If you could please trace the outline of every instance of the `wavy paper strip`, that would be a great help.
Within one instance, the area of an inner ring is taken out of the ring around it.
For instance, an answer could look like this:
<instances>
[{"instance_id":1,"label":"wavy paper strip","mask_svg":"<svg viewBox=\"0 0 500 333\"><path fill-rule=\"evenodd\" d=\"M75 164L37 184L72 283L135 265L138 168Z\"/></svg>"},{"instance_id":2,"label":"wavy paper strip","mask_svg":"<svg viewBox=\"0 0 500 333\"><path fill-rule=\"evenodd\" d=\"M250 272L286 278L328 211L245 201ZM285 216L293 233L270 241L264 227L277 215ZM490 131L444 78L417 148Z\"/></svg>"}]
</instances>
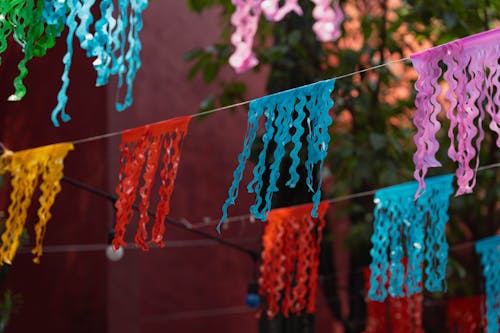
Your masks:
<instances>
[{"instance_id":1,"label":"wavy paper strip","mask_svg":"<svg viewBox=\"0 0 500 333\"><path fill-rule=\"evenodd\" d=\"M235 46L235 50L229 59L229 64L234 68L237 73L243 72L250 68L254 67L258 64L258 60L252 50L254 37L257 31L261 10L261 4L262 0L232 0L232 3L237 7L231 18L231 23L236 29L231 38L231 43Z\"/></svg>"},{"instance_id":2,"label":"wavy paper strip","mask_svg":"<svg viewBox=\"0 0 500 333\"><path fill-rule=\"evenodd\" d=\"M341 35L341 24L344 18L343 12L341 8L338 0L311 0L315 5L313 12L313 16L316 22L314 23L313 28L318 40L322 42L329 42L337 40Z\"/></svg>"},{"instance_id":3,"label":"wavy paper strip","mask_svg":"<svg viewBox=\"0 0 500 333\"><path fill-rule=\"evenodd\" d=\"M231 42L235 48L235 50L229 59L229 64L234 68L237 73L241 73L256 66L259 62L253 51L254 38L257 31L261 12L263 13L267 20L275 22L281 21L288 13L293 12L301 16L303 12L297 0L231 0L236 9L231 18L231 23L236 28L231 38ZM340 25L344 16L338 0L312 0L315 4L313 15L316 21L313 28L318 40L323 42L334 41L340 37Z\"/></svg>"},{"instance_id":4,"label":"wavy paper strip","mask_svg":"<svg viewBox=\"0 0 500 333\"><path fill-rule=\"evenodd\" d=\"M446 308L447 316L447 324L448 332L461 333L480 333L484 332L483 327L483 320L481 312L482 305L484 301L484 296L477 296L473 297L458 298L447 300Z\"/></svg>"},{"instance_id":5,"label":"wavy paper strip","mask_svg":"<svg viewBox=\"0 0 500 333\"><path fill-rule=\"evenodd\" d=\"M48 21L44 19L45 12L49 6L49 1L45 1L27 0L28 1L3 1L0 5L0 55L7 49L9 36L12 36L15 42L21 46L24 55L22 59L18 64L19 74L14 80L15 93L8 97L8 101L19 101L26 95L26 88L23 82L28 73L27 64L33 57L40 57L44 55L48 49L55 45L55 39L60 33L63 27L62 20L56 17L55 12L52 16L52 20Z\"/></svg>"},{"instance_id":6,"label":"wavy paper strip","mask_svg":"<svg viewBox=\"0 0 500 333\"><path fill-rule=\"evenodd\" d=\"M119 184L116 189L118 198L115 204L117 219L115 229L115 237L112 244L115 251L121 246L127 246L124 238L127 226L133 217L133 211L137 195L139 193L139 219L137 231L135 237L135 243L144 250L149 250L146 240L148 236L147 227L149 220L149 209L151 192L161 156L162 164L160 174L161 182L159 192L160 200L156 209L156 218L152 230L151 241L164 248L163 236L165 231L165 219L169 212L170 208L169 204L173 189L181 154L181 146L184 138L187 134L189 124L191 116L177 118L125 131L122 136L119 180Z\"/></svg>"},{"instance_id":7,"label":"wavy paper strip","mask_svg":"<svg viewBox=\"0 0 500 333\"><path fill-rule=\"evenodd\" d=\"M367 310L366 325L364 333L377 333L384 332L405 333L409 332L424 333L423 326L423 295L419 293L410 296L398 297L389 297L382 302L371 300L367 297L365 301ZM369 269L364 270L366 291L370 290L370 279L371 273Z\"/></svg>"},{"instance_id":8,"label":"wavy paper strip","mask_svg":"<svg viewBox=\"0 0 500 333\"><path fill-rule=\"evenodd\" d=\"M259 280L259 294L265 298L267 307L267 314L270 319L281 311L286 318L291 314L299 314L303 312L314 313L315 308L319 261L320 245L322 237L322 231L325 225L325 215L329 207L328 202L321 202L318 209L318 218L312 218L310 214L312 204L276 209L270 212L262 240L263 245L262 260L260 268L261 276Z\"/></svg>"},{"instance_id":9,"label":"wavy paper strip","mask_svg":"<svg viewBox=\"0 0 500 333\"><path fill-rule=\"evenodd\" d=\"M21 235L26 222L29 207L38 182L41 177L40 189L41 193L39 199L40 206L37 213L39 220L35 226L36 244L32 252L35 256L33 261L38 264L43 251L42 247L48 221L51 217L50 209L55 201L55 197L61 191L60 180L63 176L64 158L73 147L72 143L62 143L16 152L6 152L0 158L0 173L9 173L12 178L11 182L12 190L10 197L11 201L5 226L5 231L1 234L2 243L0 250L0 264L6 263L11 264L18 248Z\"/></svg>"},{"instance_id":10,"label":"wavy paper strip","mask_svg":"<svg viewBox=\"0 0 500 333\"><path fill-rule=\"evenodd\" d=\"M476 252L480 255L483 268L483 273L485 281L486 303L487 333L499 332L500 328L500 248L500 236L494 236L476 242Z\"/></svg>"},{"instance_id":11,"label":"wavy paper strip","mask_svg":"<svg viewBox=\"0 0 500 333\"><path fill-rule=\"evenodd\" d=\"M405 183L380 190L375 194L374 231L371 238L372 248L370 252L372 259L370 266L371 274L370 289L368 295L370 299L381 301L385 299L388 292L391 297L400 297L422 292L423 284L423 267L425 262L425 271L426 275L425 288L429 291L433 292L446 290L445 277L448 247L445 234L445 226L448 219L447 211L449 204L449 197L453 191L452 183L453 175L445 175L431 178L427 181L428 188L415 203L413 196L418 187L418 182ZM403 258L408 259L406 278ZM386 278L389 270L390 279Z\"/></svg>"},{"instance_id":12,"label":"wavy paper strip","mask_svg":"<svg viewBox=\"0 0 500 333\"><path fill-rule=\"evenodd\" d=\"M475 176L479 163L479 153L484 134L482 123L487 112L491 118L489 127L498 135L496 143L500 149L500 29L495 29L451 42L410 56L419 77L415 84L417 92L414 123L418 131L414 138L417 148L413 158L416 167L414 175L419 184L415 197L419 196L425 188L424 178L429 168L441 166L434 156L440 147L436 135L441 126L438 116L441 109L438 99L441 89L438 81L442 73L440 63L446 65L443 76L450 86L445 96L449 104L446 116L450 121L448 133L451 143L448 152L449 157L458 164L456 172L458 187L456 195L471 193L475 185Z\"/></svg>"},{"instance_id":13,"label":"wavy paper strip","mask_svg":"<svg viewBox=\"0 0 500 333\"><path fill-rule=\"evenodd\" d=\"M332 79L270 95L251 102L248 117L248 127L243 149L238 158L238 166L233 174L233 182L229 190L229 196L222 208L223 215L217 228L220 232L220 226L227 218L227 208L235 203L246 162L249 157L252 144L255 140L260 118L264 115L266 119L265 124L265 132L262 138L263 147L259 154L258 161L253 170L253 179L247 186L247 192L256 194L256 203L249 209L255 217L264 221L271 208L271 201L273 193L278 192L277 182L280 176L280 165L287 152L285 148L290 143L293 148L289 154L292 160L292 164L289 170L290 178L285 186L294 189L299 179L297 168L300 163L299 152L302 146L301 139L305 130L302 123L306 122L308 129L306 133L307 151L307 158L305 165L307 172L306 182L313 195L313 203L312 216L317 217L317 208L321 198L321 175L315 185L315 178L314 167L318 166L321 171L326 156L330 139L328 128L332 122L329 111L333 105L331 97L335 80ZM267 188L263 189L264 184L263 175L267 169L269 173L269 182ZM273 162L268 166L267 158L273 152ZM274 152L270 151L269 146L273 141L276 147Z\"/></svg>"},{"instance_id":14,"label":"wavy paper strip","mask_svg":"<svg viewBox=\"0 0 500 333\"><path fill-rule=\"evenodd\" d=\"M139 33L143 26L142 14L148 4L148 0L119 0L117 8L117 18L113 18L115 8L112 0L102 0L99 7L100 17L95 22L92 13L96 0L67 0L70 10L66 22L68 27L67 46L67 52L63 59L65 67L62 77L62 86L58 95L58 104L52 112L52 120L55 126L59 126L59 117L65 122L69 121L71 117L64 111L67 103L67 89L69 85L69 74L73 52L72 42L75 35L78 39L81 47L85 50L88 57L95 57L93 65L97 73L96 85L100 86L108 83L110 76L118 75L118 90L125 83L127 87L123 101L118 100L115 104L117 110L122 111L131 105L133 101L133 83L137 72L141 65L140 57L141 43L139 37Z\"/></svg>"}]
</instances>

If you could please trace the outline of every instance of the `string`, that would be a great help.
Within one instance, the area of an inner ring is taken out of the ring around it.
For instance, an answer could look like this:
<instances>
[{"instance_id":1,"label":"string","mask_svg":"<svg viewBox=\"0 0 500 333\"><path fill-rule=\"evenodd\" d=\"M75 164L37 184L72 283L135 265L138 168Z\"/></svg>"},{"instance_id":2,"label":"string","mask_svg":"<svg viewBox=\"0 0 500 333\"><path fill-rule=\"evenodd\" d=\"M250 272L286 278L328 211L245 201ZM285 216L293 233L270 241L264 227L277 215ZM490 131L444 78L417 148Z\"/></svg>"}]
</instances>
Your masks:
<instances>
[{"instance_id":1,"label":"string","mask_svg":"<svg viewBox=\"0 0 500 333\"><path fill-rule=\"evenodd\" d=\"M374 70L391 65L397 63L411 60L407 57L399 59L395 60L360 70L335 77L316 82L318 83L327 81L333 79L337 80L349 77L369 71ZM190 117L197 117L206 116L215 113L247 105L253 101L260 98L248 100L233 104L209 110L188 115ZM123 130L122 131L118 131L100 135L85 138L76 140L71 142L75 145L117 136L122 134Z\"/></svg>"},{"instance_id":2,"label":"string","mask_svg":"<svg viewBox=\"0 0 500 333\"><path fill-rule=\"evenodd\" d=\"M51 253L81 252L92 252L103 251L110 245L105 243L94 243L90 244L79 244L57 245L46 245L43 250L44 254ZM166 248L205 247L209 246L220 245L218 242L208 239L190 239L186 240L171 240L166 242ZM227 240L235 244L244 245L261 243L259 238L252 237L250 238L231 238ZM21 247L17 253L20 254L31 254L31 249L27 247ZM133 245L133 244L129 244L124 248L127 250L143 250L139 247ZM155 244L151 244L150 249L163 249Z\"/></svg>"},{"instance_id":3,"label":"string","mask_svg":"<svg viewBox=\"0 0 500 333\"><path fill-rule=\"evenodd\" d=\"M104 250L109 244L75 244L71 245L66 245L44 246L44 252L58 253L61 252L78 252L97 251ZM211 244L227 245L220 242L220 239L215 239L210 236L210 239L200 240L189 240L167 241L167 247L205 246ZM114 196L104 191L95 188L89 185L75 181L65 176L64 180L73 185L109 200L110 198L114 199ZM366 191L324 200L324 201L332 203L363 197L375 194L379 190L384 188L380 188L374 190ZM195 230L200 227L204 227L217 224L219 220L212 220L210 221L186 225L181 222L174 221L176 226L182 226L183 229ZM467 241L450 246L450 251L464 247L468 247L476 243L473 241ZM246 219L250 219L251 215L244 215L229 217L227 222L240 222ZM500 167L500 163L485 165L478 168L478 172L495 168ZM237 243L251 243L256 240L252 238L246 239L238 239L238 241L231 242L227 240L224 241L233 245ZM126 249L140 249L129 244ZM206 233L196 232L199 236L206 237ZM174 220L168 220L167 223L172 223ZM20 253L24 253L24 250L20 250Z\"/></svg>"},{"instance_id":4,"label":"string","mask_svg":"<svg viewBox=\"0 0 500 333\"><path fill-rule=\"evenodd\" d=\"M370 190L332 198L324 200L321 202L335 203L368 196L374 195L377 191L381 190L386 187L382 187L376 189ZM255 220L251 214L246 214L230 217L224 223L240 222L244 220ZM219 223L219 219L193 224L191 228L195 229L210 226L214 226ZM485 165L477 168L477 172L483 171L500 167L500 163L492 163L494 164ZM286 208L291 208L300 205L295 205L293 206L289 206Z\"/></svg>"}]
</instances>

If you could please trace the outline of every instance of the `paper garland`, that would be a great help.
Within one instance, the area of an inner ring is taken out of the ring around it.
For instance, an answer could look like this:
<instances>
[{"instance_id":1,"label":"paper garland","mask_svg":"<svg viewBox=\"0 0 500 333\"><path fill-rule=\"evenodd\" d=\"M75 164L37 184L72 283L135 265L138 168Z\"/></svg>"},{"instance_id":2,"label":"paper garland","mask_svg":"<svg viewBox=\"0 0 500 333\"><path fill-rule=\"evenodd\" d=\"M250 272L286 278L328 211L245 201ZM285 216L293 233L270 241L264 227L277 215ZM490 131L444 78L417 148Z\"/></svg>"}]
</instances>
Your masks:
<instances>
[{"instance_id":1,"label":"paper garland","mask_svg":"<svg viewBox=\"0 0 500 333\"><path fill-rule=\"evenodd\" d=\"M19 101L26 95L26 88L23 82L28 73L27 64L33 57L40 57L46 54L47 49L52 48L55 44L55 39L59 35L63 28L63 21L53 15L52 20L48 21L43 18L43 14L45 10L45 6L48 1L28 0L24 1L0 1L0 56L7 48L8 37L12 36L15 42L21 46L24 55L22 59L18 64L19 74L14 80L15 93L8 97L9 101Z\"/></svg>"},{"instance_id":2,"label":"paper garland","mask_svg":"<svg viewBox=\"0 0 500 333\"><path fill-rule=\"evenodd\" d=\"M314 192L313 199L314 204L311 213L313 217L317 217L317 210L321 197L321 174L314 189L315 175L312 171L316 165L321 169L326 156L330 139L328 128L332 121L328 111L334 105L330 96L334 88L334 80L332 79L270 95L251 102L248 117L248 127L243 149L238 158L238 166L233 174L233 182L228 192L229 196L222 208L223 214L217 229L220 233L220 225L227 219L227 208L234 204L238 194L239 184L242 179L245 165L250 155L251 146L256 137L260 118L264 115L266 119L265 124L265 133L262 138L263 142L263 147L259 154L257 165L253 168L253 179L247 186L247 192L256 194L256 203L249 208L253 216L263 221L267 219L267 215L271 208L272 194L278 191L277 182L280 175L280 165L286 152L285 145L293 143L293 148L289 154L292 160L289 170L290 177L286 184L290 188L294 188L299 180L297 168L300 163L299 153L302 147L301 138L306 132L307 146L307 158L305 165L307 172L306 182L310 190ZM277 144L273 156L273 161L268 168L266 158L271 140ZM267 168L270 172L269 181L264 198L262 194L264 181L263 176ZM308 127L307 133L303 126L304 120Z\"/></svg>"},{"instance_id":3,"label":"paper garland","mask_svg":"<svg viewBox=\"0 0 500 333\"><path fill-rule=\"evenodd\" d=\"M399 333L405 333L409 332L420 333L424 333L423 326L423 295L420 293L409 296L399 297L388 297L382 302L371 300L367 297L365 301L367 309L366 327L364 333L380 333L384 332ZM369 269L364 270L366 290L370 290L370 279L371 273ZM387 274L391 274L388 270Z\"/></svg>"},{"instance_id":4,"label":"paper garland","mask_svg":"<svg viewBox=\"0 0 500 333\"><path fill-rule=\"evenodd\" d=\"M482 296L475 296L477 297L455 298L447 301L447 324L448 332L461 333L480 333L484 332L482 324L483 320L481 312L482 304L484 300Z\"/></svg>"},{"instance_id":5,"label":"paper garland","mask_svg":"<svg viewBox=\"0 0 500 333\"><path fill-rule=\"evenodd\" d=\"M139 37L139 33L142 28L142 13L147 6L149 0L119 0L117 10L118 14L116 19L112 16L115 9L112 0L102 0L100 4L100 17L91 28L93 22L92 9L97 0L66 0L69 11L65 21L68 28L67 43L67 52L63 58L64 68L61 88L58 94L58 103L52 113L52 120L55 126L59 126L59 116L64 123L72 119L65 111L67 100L67 91L69 84L69 72L71 65L73 50L72 42L75 35L79 39L81 47L85 50L88 57L97 57L92 63L97 73L96 86L107 85L110 76L118 75L118 88L121 88L125 80L127 88L124 100L116 102L116 109L121 112L132 104L132 93L133 83L136 74L141 65L140 57L141 43Z\"/></svg>"},{"instance_id":6,"label":"paper garland","mask_svg":"<svg viewBox=\"0 0 500 333\"><path fill-rule=\"evenodd\" d=\"M266 300L268 317L272 318L281 311L286 318L292 313L299 314L303 311L313 313L315 308L319 261L320 245L322 237L322 231L325 225L324 217L329 207L329 203L321 202L318 208L318 218L311 218L310 213L312 204L284 208L274 209L270 212L262 240L263 244L262 261L260 268L261 276L259 280L259 294Z\"/></svg>"},{"instance_id":7,"label":"paper garland","mask_svg":"<svg viewBox=\"0 0 500 333\"><path fill-rule=\"evenodd\" d=\"M152 236L150 241L164 248L163 236L165 231L165 219L169 212L170 208L169 204L173 189L181 154L181 145L185 136L187 135L188 127L191 117L181 117L125 131L122 135L119 181L116 191L119 199L115 202L116 214L115 236L112 243L114 250L126 245L124 239L126 228L133 216L133 209L136 199L137 192L139 192L140 201L139 206L139 219L137 231L135 237L135 243L144 250L148 250L146 239L148 235L147 226L149 219L148 213L150 202L150 196L160 157L163 151L162 164L160 174L161 182L159 191L160 199L156 209L156 215L154 224L152 228ZM141 172L143 181L141 187L139 187Z\"/></svg>"},{"instance_id":8,"label":"paper garland","mask_svg":"<svg viewBox=\"0 0 500 333\"><path fill-rule=\"evenodd\" d=\"M486 303L487 333L497 333L500 329L500 247L500 236L494 236L476 242L476 252L480 255L483 268L483 272L485 281Z\"/></svg>"},{"instance_id":9,"label":"paper garland","mask_svg":"<svg viewBox=\"0 0 500 333\"><path fill-rule=\"evenodd\" d=\"M238 74L256 66L259 62L253 51L253 43L258 27L261 11L269 21L277 22L282 20L288 13L293 12L299 15L303 14L302 10L298 3L298 0L232 0L233 5L235 5L236 9L231 18L231 23L235 27L235 31L231 37L231 42L236 49L229 59L229 63ZM330 41L335 41L340 35L340 25L343 19L343 15L342 10L337 0L311 0L316 4L312 14L316 21L313 28L319 41L325 42Z\"/></svg>"},{"instance_id":10,"label":"paper garland","mask_svg":"<svg viewBox=\"0 0 500 333\"><path fill-rule=\"evenodd\" d=\"M443 76L449 85L446 96L449 106L446 115L450 122L448 133L451 143L448 152L449 157L459 164L456 173L458 186L457 195L471 193L475 185L475 176L479 163L479 153L484 134L482 124L486 111L491 117L490 127L498 136L496 143L500 149L500 66L498 62L500 57L500 28L474 35L415 54L410 57L419 76L415 84L417 92L415 103L417 107L414 118L414 123L418 131L414 138L417 148L413 158L416 168L414 175L419 184L416 198L420 195L425 187L424 178L429 168L442 166L434 157L440 146L435 136L441 126L438 117L441 107L437 99L441 91L438 81L442 73L440 65L441 61L446 67Z\"/></svg>"},{"instance_id":11,"label":"paper garland","mask_svg":"<svg viewBox=\"0 0 500 333\"><path fill-rule=\"evenodd\" d=\"M33 261L38 264L43 251L42 246L47 224L51 217L50 209L55 201L55 197L61 191L60 180L63 176L64 158L73 147L72 143L63 143L15 152L6 151L0 158L0 174L9 173L12 177L12 191L10 195L11 202L8 209L8 217L5 224L5 229L1 236L2 243L0 247L0 265L12 263L17 250L22 232L26 222L29 207L39 179L41 178L40 188L41 192L39 200L40 206L37 213L39 220L35 226L36 244L32 252L35 256Z\"/></svg>"},{"instance_id":12,"label":"paper garland","mask_svg":"<svg viewBox=\"0 0 500 333\"><path fill-rule=\"evenodd\" d=\"M376 205L374 213L374 230L371 240L373 245L370 252L372 259L370 269L372 273L369 293L369 297L374 300L383 301L388 293L393 297L400 297L422 292L423 286L423 263L427 264L425 270L426 275L425 288L432 292L445 290L445 276L448 247L445 234L445 226L448 219L447 211L449 204L449 197L453 191L452 184L453 176L449 175L430 178L427 182L427 191L422 194L415 203L413 196L418 186L418 182L412 182L389 187L376 192L374 201ZM406 278L403 258L407 258L408 262ZM386 277L389 270L390 280Z\"/></svg>"}]
</instances>

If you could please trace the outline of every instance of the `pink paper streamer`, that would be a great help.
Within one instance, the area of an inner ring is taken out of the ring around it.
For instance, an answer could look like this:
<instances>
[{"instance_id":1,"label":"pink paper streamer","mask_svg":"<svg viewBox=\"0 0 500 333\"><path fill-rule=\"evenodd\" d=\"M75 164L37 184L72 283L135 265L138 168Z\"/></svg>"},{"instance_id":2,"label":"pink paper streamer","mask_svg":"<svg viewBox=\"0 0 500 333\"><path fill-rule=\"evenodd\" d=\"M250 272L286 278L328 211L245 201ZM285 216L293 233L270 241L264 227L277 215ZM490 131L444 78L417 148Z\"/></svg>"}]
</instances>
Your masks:
<instances>
[{"instance_id":1,"label":"pink paper streamer","mask_svg":"<svg viewBox=\"0 0 500 333\"><path fill-rule=\"evenodd\" d=\"M270 21L278 22L282 20L288 13L294 11L297 15L301 16L303 13L301 8L298 4L298 0L284 0L283 6L279 7L280 0L263 0L261 6L262 10L266 18Z\"/></svg>"},{"instance_id":2,"label":"pink paper streamer","mask_svg":"<svg viewBox=\"0 0 500 333\"><path fill-rule=\"evenodd\" d=\"M458 187L456 195L471 193L476 183L475 175L479 164L479 149L484 138L483 123L486 112L491 118L489 128L497 134L496 144L500 149L500 67L498 63L500 56L500 29L495 29L451 42L411 56L412 63L419 75L415 85L417 91L415 116L413 121L418 131L414 139L417 149L413 159L416 167L414 175L420 185L415 196L417 199L425 188L424 178L429 168L440 166L435 156L440 144L435 137L440 128L439 115L441 108L437 100L441 91L438 81L442 73L440 61L446 66L443 76L450 86L445 97L449 103L446 115L450 122L448 133L451 142L448 152L449 157L458 164L456 172Z\"/></svg>"},{"instance_id":3,"label":"pink paper streamer","mask_svg":"<svg viewBox=\"0 0 500 333\"><path fill-rule=\"evenodd\" d=\"M236 10L231 18L231 22L236 29L231 38L232 43L236 49L229 59L229 64L234 68L237 73L243 72L250 68L252 68L258 64L257 58L252 50L254 37L257 30L261 11L261 6L262 0L231 0L236 7Z\"/></svg>"},{"instance_id":4,"label":"pink paper streamer","mask_svg":"<svg viewBox=\"0 0 500 333\"><path fill-rule=\"evenodd\" d=\"M313 29L319 41L325 42L337 40L341 34L340 26L344 18L343 12L339 4L338 0L311 0L315 5L313 12L313 16L316 22L313 26Z\"/></svg>"},{"instance_id":5,"label":"pink paper streamer","mask_svg":"<svg viewBox=\"0 0 500 333\"><path fill-rule=\"evenodd\" d=\"M231 18L231 23L236 28L231 38L231 43L235 46L235 50L229 59L229 63L238 74L256 66L259 62L253 51L254 38L258 27L261 11L269 21L277 22L281 20L290 12L294 12L298 15L303 15L302 10L298 3L298 0L231 0L236 9ZM337 0L312 0L315 5L313 12L313 16L317 22L312 26L318 40L323 42L337 40L340 35L340 25L344 17L342 10Z\"/></svg>"}]
</instances>

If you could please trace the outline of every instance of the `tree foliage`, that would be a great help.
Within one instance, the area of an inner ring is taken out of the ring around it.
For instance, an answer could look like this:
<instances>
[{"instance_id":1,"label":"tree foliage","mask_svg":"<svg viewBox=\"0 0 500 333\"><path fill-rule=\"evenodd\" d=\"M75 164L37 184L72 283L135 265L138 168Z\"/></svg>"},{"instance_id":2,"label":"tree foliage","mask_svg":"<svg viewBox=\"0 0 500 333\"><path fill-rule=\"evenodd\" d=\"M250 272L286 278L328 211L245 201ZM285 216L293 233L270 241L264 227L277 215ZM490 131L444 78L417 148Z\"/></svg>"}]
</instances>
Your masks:
<instances>
[{"instance_id":1,"label":"tree foliage","mask_svg":"<svg viewBox=\"0 0 500 333\"><path fill-rule=\"evenodd\" d=\"M405 58L415 51L499 26L500 14L500 1L478 0L415 0L401 1L349 0L341 1L346 17L343 27L343 36L335 43L318 44L311 28L313 22L311 1L301 0L304 16L290 14L280 23L270 23L261 18L255 48L260 64L253 70L260 71L264 67L271 67L266 89L270 93L287 89L327 78L344 76L336 82L334 96L334 123L332 127L328 161L334 181L324 197L344 195L378 188L411 180L414 167L411 159L415 149L412 138L415 131L411 121L414 105L415 91L413 85L416 75L409 60L368 71L366 69L391 61ZM219 96L210 96L201 103L201 111L245 100L246 85L241 81L223 82L216 80L221 69L227 66L229 56L233 49L229 40L231 31L230 14L235 10L230 0L187 0L190 9L197 12L212 8L219 8L222 25L220 40L209 46L201 47L186 54L186 60L192 63L190 78L201 75L207 84L218 81L221 89ZM450 245L471 241L494 234L500 226L497 200L500 195L500 172L495 169L480 173L474 194L452 200L447 234ZM354 270L368 264L373 206L371 198L351 200L338 214L349 214L351 227L348 245L351 251ZM480 293L477 269L466 269L464 264L474 253L470 246L464 253L451 250L449 262L448 297ZM487 133L481 151L482 164L497 163L500 159L491 131L485 128ZM455 167L446 155L449 140L443 129L439 134L441 146L438 158L443 164L443 168L433 170L430 175L454 171ZM363 309L353 309L350 320L362 320ZM354 75L342 76L354 72L360 72Z\"/></svg>"}]
</instances>

